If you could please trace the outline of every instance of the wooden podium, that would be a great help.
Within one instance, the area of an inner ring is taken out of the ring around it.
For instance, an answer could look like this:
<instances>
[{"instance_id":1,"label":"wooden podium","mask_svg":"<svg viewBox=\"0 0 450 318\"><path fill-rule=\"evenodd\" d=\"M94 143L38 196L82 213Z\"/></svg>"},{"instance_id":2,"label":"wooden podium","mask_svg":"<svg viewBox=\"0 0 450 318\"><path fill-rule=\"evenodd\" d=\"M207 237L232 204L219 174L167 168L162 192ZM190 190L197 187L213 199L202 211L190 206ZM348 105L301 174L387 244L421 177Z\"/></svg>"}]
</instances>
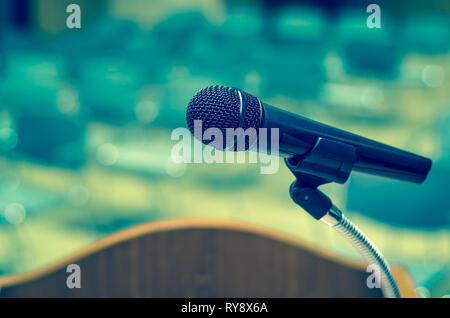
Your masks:
<instances>
[{"instance_id":1,"label":"wooden podium","mask_svg":"<svg viewBox=\"0 0 450 318\"><path fill-rule=\"evenodd\" d=\"M163 221L145 224L116 233L93 244L79 252L57 263L42 269L18 275L0 276L0 297L383 297L380 289L369 289L366 285L366 264L336 257L328 252L318 250L288 236L254 226L237 222L211 219ZM414 286L406 271L400 267L394 266L393 271L403 297L415 297ZM79 264L81 271L81 289L69 289L66 284L67 277L71 274L66 272L67 264Z\"/></svg>"}]
</instances>

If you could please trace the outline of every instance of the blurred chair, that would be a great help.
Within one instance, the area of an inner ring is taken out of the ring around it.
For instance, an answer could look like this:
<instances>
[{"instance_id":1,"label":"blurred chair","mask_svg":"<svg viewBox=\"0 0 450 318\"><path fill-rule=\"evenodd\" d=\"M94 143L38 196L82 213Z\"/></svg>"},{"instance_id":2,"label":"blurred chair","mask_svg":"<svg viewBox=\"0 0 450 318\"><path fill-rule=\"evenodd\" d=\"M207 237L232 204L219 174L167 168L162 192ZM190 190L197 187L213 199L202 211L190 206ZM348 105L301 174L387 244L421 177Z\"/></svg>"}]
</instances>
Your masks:
<instances>
[{"instance_id":1,"label":"blurred chair","mask_svg":"<svg viewBox=\"0 0 450 318\"><path fill-rule=\"evenodd\" d=\"M325 25L325 20L322 12L312 8L302 7L286 7L279 12L275 19L273 36L265 49L254 53L258 55L260 68L266 81L265 83L268 94L273 95L286 94L297 98L304 99L312 98L316 97L319 89L325 80L323 61L325 52L325 48L323 44Z\"/></svg>"},{"instance_id":2,"label":"blurred chair","mask_svg":"<svg viewBox=\"0 0 450 318\"><path fill-rule=\"evenodd\" d=\"M436 14L437 15L419 15L409 16L406 21L402 32L403 48L409 52L413 52L423 54L448 54L450 47L450 22L448 16Z\"/></svg>"},{"instance_id":3,"label":"blurred chair","mask_svg":"<svg viewBox=\"0 0 450 318\"><path fill-rule=\"evenodd\" d=\"M124 59L101 57L87 59L82 63L81 67L79 83L80 95L80 102L84 106L91 112L94 118L98 120L120 125L135 122L136 118L135 108L137 100L137 94L143 83L143 75L138 65Z\"/></svg>"},{"instance_id":4,"label":"blurred chair","mask_svg":"<svg viewBox=\"0 0 450 318\"><path fill-rule=\"evenodd\" d=\"M375 178L361 174L355 174L350 178L348 188L347 210L356 211L374 219L392 224L397 226L410 227L421 229L444 228L450 226L449 211L447 201L450 184L450 169L444 167L440 164L435 162L431 171L426 181L420 185L391 180L384 178Z\"/></svg>"},{"instance_id":5,"label":"blurred chair","mask_svg":"<svg viewBox=\"0 0 450 318\"><path fill-rule=\"evenodd\" d=\"M204 32L209 27L210 27L202 12L198 11L180 11L172 14L154 26L153 32L157 40L158 45L164 48L167 55L169 55L173 58L179 58L184 57L186 50L190 43L192 37L196 34Z\"/></svg>"},{"instance_id":6,"label":"blurred chair","mask_svg":"<svg viewBox=\"0 0 450 318\"><path fill-rule=\"evenodd\" d=\"M448 193L450 186L450 115L449 111L443 111L434 124L435 135L434 142L437 143L441 154L440 158L434 158L432 168L425 182L419 185L382 178L375 178L362 174L355 174L349 179L348 186L347 210L354 211L382 222L385 222L398 227L409 227L424 230L442 229L450 227L450 210L447 203ZM410 137L412 143L416 142L414 135Z\"/></svg>"},{"instance_id":7,"label":"blurred chair","mask_svg":"<svg viewBox=\"0 0 450 318\"><path fill-rule=\"evenodd\" d=\"M18 138L17 144L14 152L18 154L45 164L75 169L82 167L86 161L84 152L85 138L85 123L81 120L60 114L37 114L27 113L18 116L16 126Z\"/></svg>"},{"instance_id":8,"label":"blurred chair","mask_svg":"<svg viewBox=\"0 0 450 318\"><path fill-rule=\"evenodd\" d=\"M48 164L71 168L80 168L84 163L85 122L79 105L76 91L68 85L65 81L67 67L64 59L48 53L40 52L11 51L7 56L5 78L0 88L3 93L4 102L13 119L14 123L11 127L17 135L17 143L12 151L15 155L24 156Z\"/></svg>"},{"instance_id":9,"label":"blurred chair","mask_svg":"<svg viewBox=\"0 0 450 318\"><path fill-rule=\"evenodd\" d=\"M191 34L186 47L187 64L193 74L215 78L225 85L241 87L245 86L245 78L248 73L255 72L260 69L259 61L254 58L255 52L266 49L266 45L263 41L263 20L262 13L258 9L245 7L230 8L222 24L218 26L209 24L208 27Z\"/></svg>"},{"instance_id":10,"label":"blurred chair","mask_svg":"<svg viewBox=\"0 0 450 318\"><path fill-rule=\"evenodd\" d=\"M31 110L36 110L39 112L57 111L57 97L59 89L63 86L63 81L66 74L67 66L63 58L50 53L22 48L19 50L7 50L5 60L5 77L0 87L3 97L7 103L11 105L11 110L27 112Z\"/></svg>"},{"instance_id":11,"label":"blurred chair","mask_svg":"<svg viewBox=\"0 0 450 318\"><path fill-rule=\"evenodd\" d=\"M400 61L399 49L395 42L397 31L387 15L383 15L382 23L382 27L369 29L366 24L367 15L353 9L348 9L341 14L336 29L336 37L338 48L344 60L344 67L347 73L367 77L374 77L384 79L388 79L395 78L398 74L398 68Z\"/></svg>"},{"instance_id":12,"label":"blurred chair","mask_svg":"<svg viewBox=\"0 0 450 318\"><path fill-rule=\"evenodd\" d=\"M210 220L172 220L145 224L114 234L99 241L62 261L42 269L20 275L0 276L0 297L383 297L380 289L369 289L366 285L368 274L363 263L341 259L303 244L291 238L253 226L230 221ZM398 281L401 294L405 297L415 297L414 287L406 272L401 267L394 267L394 273ZM66 284L67 277L66 266L74 263L79 265L81 270L81 289L69 289Z\"/></svg>"}]
</instances>

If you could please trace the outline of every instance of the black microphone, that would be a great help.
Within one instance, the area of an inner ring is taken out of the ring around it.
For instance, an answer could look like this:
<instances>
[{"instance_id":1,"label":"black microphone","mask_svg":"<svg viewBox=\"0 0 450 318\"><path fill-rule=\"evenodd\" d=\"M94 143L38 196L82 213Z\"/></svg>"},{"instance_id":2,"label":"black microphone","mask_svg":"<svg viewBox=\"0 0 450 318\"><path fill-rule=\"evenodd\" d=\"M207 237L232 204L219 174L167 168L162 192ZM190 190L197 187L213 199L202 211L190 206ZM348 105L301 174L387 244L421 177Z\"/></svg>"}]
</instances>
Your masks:
<instances>
[{"instance_id":1,"label":"black microphone","mask_svg":"<svg viewBox=\"0 0 450 318\"><path fill-rule=\"evenodd\" d=\"M356 160L353 165L354 170L366 173L417 183L423 183L431 167L431 160L406 151L347 132L274 107L261 102L257 97L236 88L221 86L210 86L199 91L191 100L187 108L187 123L190 130L194 135L194 121L201 120L203 133L207 128L218 128L225 136L226 128L241 129L279 128L279 154L285 157L302 156L311 151L320 139L323 138L353 146L356 152ZM251 146L247 142L245 151Z\"/></svg>"}]
</instances>

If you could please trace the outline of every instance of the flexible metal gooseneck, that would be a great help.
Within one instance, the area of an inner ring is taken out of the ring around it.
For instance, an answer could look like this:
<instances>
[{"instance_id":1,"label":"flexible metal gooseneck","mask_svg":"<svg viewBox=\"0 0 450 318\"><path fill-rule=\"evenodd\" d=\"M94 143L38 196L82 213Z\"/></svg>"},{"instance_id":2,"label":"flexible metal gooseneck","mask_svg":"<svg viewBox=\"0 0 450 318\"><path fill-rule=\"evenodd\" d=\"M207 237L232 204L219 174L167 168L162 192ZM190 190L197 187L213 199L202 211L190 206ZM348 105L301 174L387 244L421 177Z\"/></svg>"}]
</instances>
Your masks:
<instances>
[{"instance_id":1,"label":"flexible metal gooseneck","mask_svg":"<svg viewBox=\"0 0 450 318\"><path fill-rule=\"evenodd\" d=\"M381 269L381 286L384 296L390 298L400 298L401 296L389 265L383 255L369 238L348 218L336 207L333 205L326 215L321 218L323 222L334 228L350 241L363 256L369 264L375 264Z\"/></svg>"},{"instance_id":2,"label":"flexible metal gooseneck","mask_svg":"<svg viewBox=\"0 0 450 318\"><path fill-rule=\"evenodd\" d=\"M352 243L363 256L369 264L375 264L381 271L381 287L385 297L399 298L400 294L389 265L382 254L371 240L338 209L327 196L318 189L319 186L332 182L343 183L347 181L357 157L355 147L332 140L318 138L317 143L311 151L304 155L285 158L285 163L297 179L291 185L289 190L292 200L317 220L321 220L337 230Z\"/></svg>"}]
</instances>

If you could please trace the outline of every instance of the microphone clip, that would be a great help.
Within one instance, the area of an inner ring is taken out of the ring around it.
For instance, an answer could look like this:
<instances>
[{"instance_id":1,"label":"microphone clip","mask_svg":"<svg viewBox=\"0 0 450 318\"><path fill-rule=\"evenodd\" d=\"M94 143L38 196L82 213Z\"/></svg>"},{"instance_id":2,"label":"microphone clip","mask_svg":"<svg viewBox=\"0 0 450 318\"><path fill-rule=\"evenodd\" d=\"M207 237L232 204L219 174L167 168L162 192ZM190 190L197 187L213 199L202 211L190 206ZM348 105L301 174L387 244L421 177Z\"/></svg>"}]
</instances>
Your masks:
<instances>
[{"instance_id":1,"label":"microphone clip","mask_svg":"<svg viewBox=\"0 0 450 318\"><path fill-rule=\"evenodd\" d=\"M317 189L319 186L327 183L336 182L342 184L346 182L351 172L356 159L356 150L354 146L337 141L320 137L312 148L306 153L302 155L297 155L289 158L285 158L285 163L297 179L290 185L290 195L293 201L318 220L322 218L332 208L332 201L323 193Z\"/></svg>"}]
</instances>

